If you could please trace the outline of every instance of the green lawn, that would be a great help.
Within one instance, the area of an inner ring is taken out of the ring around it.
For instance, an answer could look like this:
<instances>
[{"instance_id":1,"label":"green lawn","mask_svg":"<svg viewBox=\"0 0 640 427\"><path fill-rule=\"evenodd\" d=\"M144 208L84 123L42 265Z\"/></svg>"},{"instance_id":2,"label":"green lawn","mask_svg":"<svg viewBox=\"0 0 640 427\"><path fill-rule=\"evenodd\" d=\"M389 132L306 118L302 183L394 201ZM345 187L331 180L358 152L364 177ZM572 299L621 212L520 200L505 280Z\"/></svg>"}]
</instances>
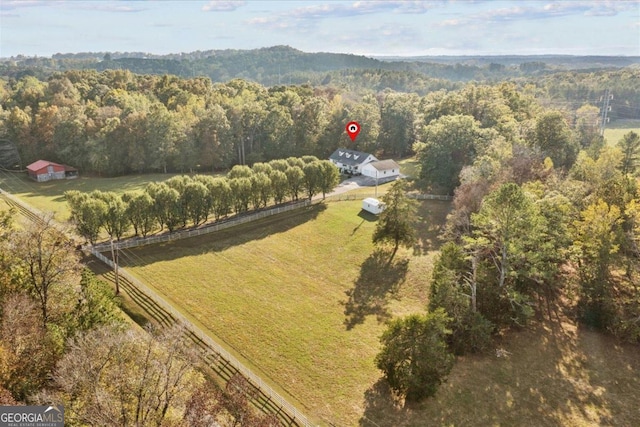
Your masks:
<instances>
[{"instance_id":1,"label":"green lawn","mask_svg":"<svg viewBox=\"0 0 640 427\"><path fill-rule=\"evenodd\" d=\"M375 252L370 239L375 224L373 217L360 213L360 200L347 202L331 202L211 235L154 246L125 251L123 258L134 264L127 269L156 289L177 307L238 354L265 379L296 398L301 407L314 421L342 426L355 425L364 412L363 395L380 377L373 360L378 350L378 338L384 328L383 322L392 316L423 310L427 301L427 283L436 247L437 224L442 224L449 207L448 203L438 202L423 203L420 212L420 246L401 253L396 262L387 268L386 257Z\"/></svg>"},{"instance_id":2,"label":"green lawn","mask_svg":"<svg viewBox=\"0 0 640 427\"><path fill-rule=\"evenodd\" d=\"M622 138L627 132L633 131L640 134L640 120L619 120L608 125L605 129L604 136L606 140L609 145L616 145Z\"/></svg>"},{"instance_id":3,"label":"green lawn","mask_svg":"<svg viewBox=\"0 0 640 427\"><path fill-rule=\"evenodd\" d=\"M140 190L149 182L165 180L176 174L148 174L109 178L84 177L68 180L58 180L39 183L32 180L25 174L4 172L0 171L0 188L5 190L19 197L24 201L42 212L54 212L56 221L68 221L70 213L64 197L64 192L70 190L89 192L94 190L113 191L121 194L127 191L135 191Z\"/></svg>"},{"instance_id":4,"label":"green lawn","mask_svg":"<svg viewBox=\"0 0 640 427\"><path fill-rule=\"evenodd\" d=\"M374 225L371 217L361 214L359 201L328 202L326 209L319 205L302 212L293 212L211 235L125 252L122 257L137 264L130 269L226 346L279 391L297 396L293 401L318 424L344 426L358 425L369 427L396 426L487 425L563 426L636 425L640 415L637 403L637 391L640 387L640 353L637 346L625 346L599 333L579 328L565 319L562 324L537 323L528 328L499 336L495 345L510 352L506 358L497 358L494 353L459 358L448 380L434 397L417 404L404 404L393 399L373 364L384 319L422 310L427 302L428 279L438 242L437 233L451 204L443 202L423 202L419 212L419 242L414 249L402 252L397 262L389 269L375 253L370 241ZM119 190L139 188L150 179L146 176L85 181L63 181L52 187L26 181L20 196L59 204L55 190L83 184L86 191L96 188Z\"/></svg>"}]
</instances>

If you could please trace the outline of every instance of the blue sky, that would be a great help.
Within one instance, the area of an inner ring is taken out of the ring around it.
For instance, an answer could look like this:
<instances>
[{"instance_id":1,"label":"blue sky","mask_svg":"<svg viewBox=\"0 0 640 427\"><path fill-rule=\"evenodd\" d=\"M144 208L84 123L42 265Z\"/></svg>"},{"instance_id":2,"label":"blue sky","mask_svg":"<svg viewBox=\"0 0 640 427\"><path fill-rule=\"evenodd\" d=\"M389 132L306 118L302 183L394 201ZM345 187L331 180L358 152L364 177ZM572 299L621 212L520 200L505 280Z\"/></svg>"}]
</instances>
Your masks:
<instances>
[{"instance_id":1,"label":"blue sky","mask_svg":"<svg viewBox=\"0 0 640 427\"><path fill-rule=\"evenodd\" d=\"M288 45L307 52L337 52L370 55L404 56L417 55L567 54L584 55L640 55L640 0L558 1L447 0L429 1L262 1L70 0L0 0L0 58L19 54L45 56L60 53L97 51L144 52L159 54L215 49L247 49L279 45Z\"/></svg>"}]
</instances>

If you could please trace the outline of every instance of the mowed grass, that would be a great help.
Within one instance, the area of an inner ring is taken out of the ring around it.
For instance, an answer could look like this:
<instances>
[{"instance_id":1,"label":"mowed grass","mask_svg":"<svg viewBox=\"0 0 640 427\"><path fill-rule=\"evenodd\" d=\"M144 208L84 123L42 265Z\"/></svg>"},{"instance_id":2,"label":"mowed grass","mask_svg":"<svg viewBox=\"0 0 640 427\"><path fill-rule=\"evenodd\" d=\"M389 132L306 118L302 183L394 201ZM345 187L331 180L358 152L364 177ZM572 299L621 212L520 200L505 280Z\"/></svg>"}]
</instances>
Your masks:
<instances>
[{"instance_id":1,"label":"mowed grass","mask_svg":"<svg viewBox=\"0 0 640 427\"><path fill-rule=\"evenodd\" d=\"M540 322L522 330L510 333L497 345L508 352L501 358L494 353L478 356L459 357L446 383L442 385L435 396L417 404L397 405L383 382L378 383L365 394L366 408L361 424L366 427L385 426L574 426L637 426L640 419L640 408L637 401L640 387L640 357L638 346L622 345L612 338L597 332L576 328L575 324L565 319L561 322Z\"/></svg>"},{"instance_id":2,"label":"mowed grass","mask_svg":"<svg viewBox=\"0 0 640 427\"><path fill-rule=\"evenodd\" d=\"M70 212L63 193L69 190L76 190L84 192L90 192L94 190L113 191L119 194L129 191L140 191L150 182L165 180L177 174L155 174L133 175L109 178L93 177L80 177L76 179L60 180L38 183L29 178L26 173L17 173L0 171L0 187L18 197L33 207L45 213L53 213L56 220L63 222L69 220Z\"/></svg>"},{"instance_id":3,"label":"mowed grass","mask_svg":"<svg viewBox=\"0 0 640 427\"><path fill-rule=\"evenodd\" d=\"M604 137L608 145L617 145L624 135L631 131L633 131L640 134L640 120L619 120L607 125L604 132Z\"/></svg>"},{"instance_id":4,"label":"mowed grass","mask_svg":"<svg viewBox=\"0 0 640 427\"><path fill-rule=\"evenodd\" d=\"M360 201L321 204L225 231L196 238L124 251L121 259L128 263L127 269L153 287L184 313L240 356L267 381L295 398L301 409L315 422L343 426L356 425L365 410L363 396L380 378L380 372L373 366L385 320L395 316L424 310L427 302L428 280L437 244L436 236L450 205L444 202L422 203L420 211L420 244L414 248L400 252L395 262L387 266L387 255L376 252L371 242L375 218L361 212Z\"/></svg>"}]
</instances>

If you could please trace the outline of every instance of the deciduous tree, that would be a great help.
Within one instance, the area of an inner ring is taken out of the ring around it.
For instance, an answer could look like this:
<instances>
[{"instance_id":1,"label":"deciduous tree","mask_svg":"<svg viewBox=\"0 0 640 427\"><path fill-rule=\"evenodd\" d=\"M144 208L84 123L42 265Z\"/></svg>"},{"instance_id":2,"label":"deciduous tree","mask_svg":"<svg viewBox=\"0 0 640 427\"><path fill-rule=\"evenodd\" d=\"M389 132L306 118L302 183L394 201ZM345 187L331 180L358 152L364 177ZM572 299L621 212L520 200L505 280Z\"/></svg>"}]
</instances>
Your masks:
<instances>
[{"instance_id":1,"label":"deciduous tree","mask_svg":"<svg viewBox=\"0 0 640 427\"><path fill-rule=\"evenodd\" d=\"M32 223L24 230L16 233L13 238L14 250L26 276L26 284L29 291L37 300L41 311L41 324L46 328L50 321L50 308L51 304L50 297L56 288L61 288L70 283L75 274L79 272L79 265L78 258L73 246L68 237L55 227L52 218L43 218L42 221Z\"/></svg>"},{"instance_id":2,"label":"deciduous tree","mask_svg":"<svg viewBox=\"0 0 640 427\"><path fill-rule=\"evenodd\" d=\"M381 199L385 206L379 217L373 236L373 244L385 244L389 243L393 245L393 249L388 262L391 263L400 245L408 247L414 242L415 237L415 233L412 222L416 209L416 202L408 198L405 192L405 184L403 180L399 180L394 182L389 190Z\"/></svg>"},{"instance_id":3,"label":"deciduous tree","mask_svg":"<svg viewBox=\"0 0 640 427\"><path fill-rule=\"evenodd\" d=\"M384 374L392 389L409 400L416 401L435 394L439 385L445 381L454 364L454 358L447 347L446 338L452 332L446 327L450 320L443 309L439 308L432 312L425 315L413 315L393 320L381 337L382 349L376 357L376 365Z\"/></svg>"},{"instance_id":4,"label":"deciduous tree","mask_svg":"<svg viewBox=\"0 0 640 427\"><path fill-rule=\"evenodd\" d=\"M67 416L70 423L86 425L117 426L127 425L138 426L160 426L176 422L182 418L186 403L190 396L192 387L201 381L201 376L194 369L191 357L186 354L180 330L172 330L157 337L130 329L123 331L110 327L99 327L77 337L69 344L69 350L58 364L54 377L55 384L61 390Z\"/></svg>"}]
</instances>

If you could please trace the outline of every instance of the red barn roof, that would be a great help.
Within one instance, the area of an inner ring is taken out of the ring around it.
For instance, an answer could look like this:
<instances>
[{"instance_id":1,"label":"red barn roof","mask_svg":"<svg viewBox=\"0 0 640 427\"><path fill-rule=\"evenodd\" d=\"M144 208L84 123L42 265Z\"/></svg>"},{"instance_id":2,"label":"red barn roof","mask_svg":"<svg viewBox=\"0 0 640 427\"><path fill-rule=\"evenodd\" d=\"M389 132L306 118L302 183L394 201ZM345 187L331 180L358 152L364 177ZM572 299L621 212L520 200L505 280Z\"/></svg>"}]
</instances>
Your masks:
<instances>
[{"instance_id":1,"label":"red barn roof","mask_svg":"<svg viewBox=\"0 0 640 427\"><path fill-rule=\"evenodd\" d=\"M44 160L39 160L27 166L27 170L31 172L37 172L50 165L55 166L57 166L64 169L64 166L56 163Z\"/></svg>"}]
</instances>

